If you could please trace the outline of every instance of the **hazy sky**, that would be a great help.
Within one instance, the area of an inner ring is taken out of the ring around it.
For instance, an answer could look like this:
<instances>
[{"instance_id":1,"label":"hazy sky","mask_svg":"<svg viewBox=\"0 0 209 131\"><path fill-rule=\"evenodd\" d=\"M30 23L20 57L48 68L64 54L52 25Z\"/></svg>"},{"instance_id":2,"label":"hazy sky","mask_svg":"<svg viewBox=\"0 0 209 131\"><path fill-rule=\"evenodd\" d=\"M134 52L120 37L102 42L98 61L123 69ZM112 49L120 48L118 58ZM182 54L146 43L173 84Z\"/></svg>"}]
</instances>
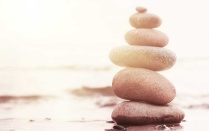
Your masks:
<instances>
[{"instance_id":1,"label":"hazy sky","mask_svg":"<svg viewBox=\"0 0 209 131\"><path fill-rule=\"evenodd\" d=\"M208 14L209 10L207 0L177 0L173 1L163 0L158 0L153 2L153 0L81 0L0 0L0 67L21 66L53 66L72 65L76 64L83 65L97 65L110 64L108 57L108 52L116 46L126 44L123 37L126 32L133 27L129 27L128 19L131 14L135 12L135 6L141 5L147 7L149 12L159 15L162 19L162 24L159 30L165 33L169 36L170 41L167 47L175 52L179 58L184 57L205 57L209 56L208 46L209 42L209 18Z\"/></svg>"}]
</instances>

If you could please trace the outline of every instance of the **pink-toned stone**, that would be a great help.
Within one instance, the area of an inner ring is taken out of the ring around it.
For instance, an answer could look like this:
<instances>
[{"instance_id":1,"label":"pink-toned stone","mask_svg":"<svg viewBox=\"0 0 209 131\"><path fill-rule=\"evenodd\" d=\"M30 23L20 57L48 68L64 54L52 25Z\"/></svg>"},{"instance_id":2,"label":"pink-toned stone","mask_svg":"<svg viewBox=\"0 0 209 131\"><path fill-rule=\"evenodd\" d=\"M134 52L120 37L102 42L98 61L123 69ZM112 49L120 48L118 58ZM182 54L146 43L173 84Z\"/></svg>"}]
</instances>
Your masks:
<instances>
[{"instance_id":1,"label":"pink-toned stone","mask_svg":"<svg viewBox=\"0 0 209 131\"><path fill-rule=\"evenodd\" d=\"M112 118L117 124L126 125L137 125L156 124L176 123L180 123L183 119L185 115L183 111L180 109L174 106L170 105L166 105L162 106L147 104L148 103L136 102L128 101L120 104L113 110L112 114Z\"/></svg>"},{"instance_id":2,"label":"pink-toned stone","mask_svg":"<svg viewBox=\"0 0 209 131\"><path fill-rule=\"evenodd\" d=\"M125 34L125 39L128 44L133 45L139 45L148 46L163 47L167 45L169 40L169 37L168 39L167 35L160 31L153 29L137 28L139 29L133 29L129 31Z\"/></svg>"},{"instance_id":3,"label":"pink-toned stone","mask_svg":"<svg viewBox=\"0 0 209 131\"><path fill-rule=\"evenodd\" d=\"M119 97L123 99L125 99L133 101L144 101L150 103L162 105L170 102L174 99L176 95L176 91L174 86L173 85L170 81L160 74L154 71L149 70L141 68L127 68L120 71L115 75L113 79L112 86L114 93Z\"/></svg>"},{"instance_id":4,"label":"pink-toned stone","mask_svg":"<svg viewBox=\"0 0 209 131\"><path fill-rule=\"evenodd\" d=\"M160 17L154 14L150 13L134 13L134 14L130 16L129 21L130 25L135 28L156 28L160 26L162 22Z\"/></svg>"}]
</instances>

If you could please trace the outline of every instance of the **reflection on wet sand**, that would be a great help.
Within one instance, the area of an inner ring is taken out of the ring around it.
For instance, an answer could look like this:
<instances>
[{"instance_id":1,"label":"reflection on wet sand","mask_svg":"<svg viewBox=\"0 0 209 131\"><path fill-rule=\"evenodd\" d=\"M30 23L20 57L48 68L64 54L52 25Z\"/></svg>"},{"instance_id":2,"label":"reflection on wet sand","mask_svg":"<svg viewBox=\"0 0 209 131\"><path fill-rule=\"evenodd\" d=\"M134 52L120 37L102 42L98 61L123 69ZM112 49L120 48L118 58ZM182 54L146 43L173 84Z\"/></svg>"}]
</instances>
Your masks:
<instances>
[{"instance_id":1,"label":"reflection on wet sand","mask_svg":"<svg viewBox=\"0 0 209 131\"><path fill-rule=\"evenodd\" d=\"M32 102L40 100L45 99L52 97L53 96L45 96L35 95L21 96L16 96L6 95L2 95L4 96L0 96L0 104L3 103L16 102L20 101L25 102Z\"/></svg>"}]
</instances>

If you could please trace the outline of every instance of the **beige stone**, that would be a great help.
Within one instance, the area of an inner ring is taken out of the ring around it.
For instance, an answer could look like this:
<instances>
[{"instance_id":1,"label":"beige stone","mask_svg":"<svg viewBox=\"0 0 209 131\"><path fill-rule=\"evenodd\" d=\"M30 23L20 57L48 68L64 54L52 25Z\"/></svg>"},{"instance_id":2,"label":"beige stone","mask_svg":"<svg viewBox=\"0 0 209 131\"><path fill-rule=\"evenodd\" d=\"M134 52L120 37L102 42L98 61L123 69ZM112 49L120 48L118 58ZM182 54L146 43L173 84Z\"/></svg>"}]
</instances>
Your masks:
<instances>
[{"instance_id":1,"label":"beige stone","mask_svg":"<svg viewBox=\"0 0 209 131\"><path fill-rule=\"evenodd\" d=\"M134 14L130 16L129 21L130 25L135 28L156 28L160 26L162 22L160 17L154 14L150 13L134 13Z\"/></svg>"},{"instance_id":2,"label":"beige stone","mask_svg":"<svg viewBox=\"0 0 209 131\"><path fill-rule=\"evenodd\" d=\"M125 37L126 42L131 45L141 45L148 46L163 47L167 45L169 40L169 39L166 34L165 34L162 32L155 29L150 29L141 28L137 29L133 29L127 32L124 37Z\"/></svg>"},{"instance_id":3,"label":"beige stone","mask_svg":"<svg viewBox=\"0 0 209 131\"><path fill-rule=\"evenodd\" d=\"M135 8L137 12L142 13L148 12L147 11L147 9L146 8L141 6L138 6Z\"/></svg>"},{"instance_id":4,"label":"beige stone","mask_svg":"<svg viewBox=\"0 0 209 131\"><path fill-rule=\"evenodd\" d=\"M112 118L117 124L126 125L137 125L156 124L177 123L180 123L183 119L185 114L184 113L182 110L174 106L170 105L166 105L162 106L154 105L149 104L140 102L136 102L126 101L128 102L124 102L118 105L117 106L112 113Z\"/></svg>"},{"instance_id":5,"label":"beige stone","mask_svg":"<svg viewBox=\"0 0 209 131\"><path fill-rule=\"evenodd\" d=\"M123 45L125 46L120 46L116 47L110 51L109 57L111 61L115 64L120 66L131 67L140 68L144 68L152 70L157 71L165 70L170 68L175 64L176 60L176 55L170 50L165 48L146 46L137 46Z\"/></svg>"}]
</instances>

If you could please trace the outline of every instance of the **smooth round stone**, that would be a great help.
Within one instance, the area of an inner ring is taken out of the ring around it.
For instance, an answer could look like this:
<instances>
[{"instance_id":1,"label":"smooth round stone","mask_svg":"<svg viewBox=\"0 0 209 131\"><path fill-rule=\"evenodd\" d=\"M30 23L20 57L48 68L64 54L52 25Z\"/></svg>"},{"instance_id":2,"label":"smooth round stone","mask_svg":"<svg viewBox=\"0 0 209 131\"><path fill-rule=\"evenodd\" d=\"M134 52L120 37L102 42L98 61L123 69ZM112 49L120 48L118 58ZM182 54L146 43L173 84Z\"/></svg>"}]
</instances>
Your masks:
<instances>
[{"instance_id":1,"label":"smooth round stone","mask_svg":"<svg viewBox=\"0 0 209 131\"><path fill-rule=\"evenodd\" d=\"M176 123L180 123L183 119L185 115L184 116L184 112L180 109L174 106L170 105L166 105L162 106L154 105L138 102L127 101L122 103L121 103L113 110L112 114L112 118L117 124L124 125L138 125L157 124Z\"/></svg>"},{"instance_id":2,"label":"smooth round stone","mask_svg":"<svg viewBox=\"0 0 209 131\"><path fill-rule=\"evenodd\" d=\"M125 39L128 44L133 45L141 45L148 46L163 47L167 45L169 40L169 37L168 39L167 35L160 31L154 29L150 29L141 28L137 29L133 29L129 31L125 34Z\"/></svg>"},{"instance_id":3,"label":"smooth round stone","mask_svg":"<svg viewBox=\"0 0 209 131\"><path fill-rule=\"evenodd\" d=\"M115 48L110 51L109 57L112 62L117 65L127 67L144 68L149 69L154 71L158 71L165 70L170 68L175 64L176 60L176 56L171 50L164 48L159 47L143 46L137 46L123 45L125 46L120 46Z\"/></svg>"},{"instance_id":4,"label":"smooth round stone","mask_svg":"<svg viewBox=\"0 0 209 131\"><path fill-rule=\"evenodd\" d=\"M146 101L144 102L155 104L162 105L166 104L170 102L174 99L176 95L176 91L175 88L172 83L163 76L157 72L141 68L127 68L118 72L114 77L112 83L112 87L115 94L116 95L121 98L133 101Z\"/></svg>"},{"instance_id":5,"label":"smooth round stone","mask_svg":"<svg viewBox=\"0 0 209 131\"><path fill-rule=\"evenodd\" d=\"M132 27L137 28L156 28L160 26L162 22L160 17L154 14L150 13L136 13L132 15L131 15L129 19L129 22Z\"/></svg>"},{"instance_id":6,"label":"smooth round stone","mask_svg":"<svg viewBox=\"0 0 209 131\"><path fill-rule=\"evenodd\" d=\"M137 6L136 9L136 11L140 13L144 13L148 11L147 10L146 8L141 6Z\"/></svg>"}]
</instances>

